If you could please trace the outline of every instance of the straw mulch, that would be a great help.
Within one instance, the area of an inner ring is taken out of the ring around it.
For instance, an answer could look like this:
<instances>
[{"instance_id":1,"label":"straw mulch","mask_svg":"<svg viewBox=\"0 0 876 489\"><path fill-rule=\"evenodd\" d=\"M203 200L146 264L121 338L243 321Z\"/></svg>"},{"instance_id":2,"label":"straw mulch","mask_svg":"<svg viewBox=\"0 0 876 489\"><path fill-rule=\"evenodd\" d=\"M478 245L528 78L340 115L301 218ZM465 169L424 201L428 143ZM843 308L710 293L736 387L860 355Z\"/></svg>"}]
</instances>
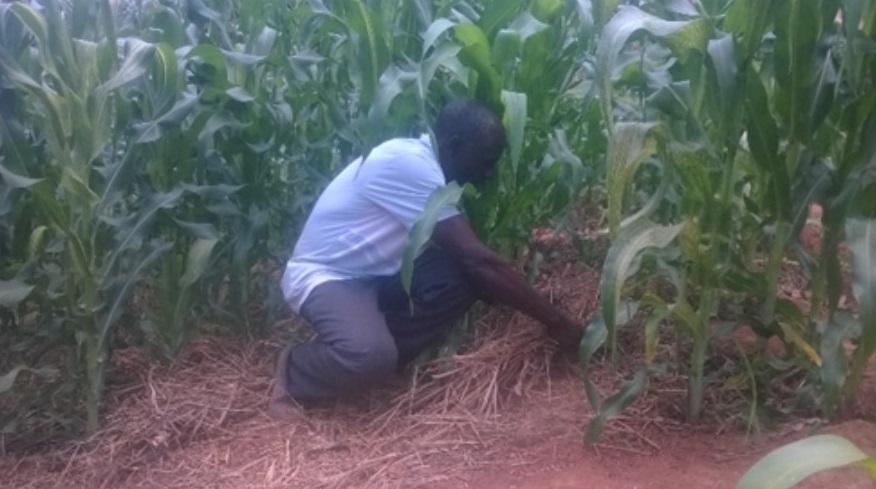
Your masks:
<instances>
[{"instance_id":1,"label":"straw mulch","mask_svg":"<svg viewBox=\"0 0 876 489\"><path fill-rule=\"evenodd\" d=\"M273 363L281 344L261 340L244 344L235 339L201 338L191 343L172 367L160 367L147 360L139 351L121 351L113 357L113 370L136 374L137 381L110 387L103 428L89 439L63 445L37 454L0 461L0 471L12 475L0 483L22 488L211 487L391 488L436 487L467 471L483 469L494 463L537 470L561 459L562 454L533 455L532 445L547 441L579 444L587 410L575 370L557 361L541 326L519 315L495 308L479 321L476 341L466 352L431 362L413 374L410 387L375 392L361 399L300 413L292 422L275 422L266 415ZM593 309L597 276L595 270L565 267L539 286L584 322Z\"/></svg>"}]
</instances>

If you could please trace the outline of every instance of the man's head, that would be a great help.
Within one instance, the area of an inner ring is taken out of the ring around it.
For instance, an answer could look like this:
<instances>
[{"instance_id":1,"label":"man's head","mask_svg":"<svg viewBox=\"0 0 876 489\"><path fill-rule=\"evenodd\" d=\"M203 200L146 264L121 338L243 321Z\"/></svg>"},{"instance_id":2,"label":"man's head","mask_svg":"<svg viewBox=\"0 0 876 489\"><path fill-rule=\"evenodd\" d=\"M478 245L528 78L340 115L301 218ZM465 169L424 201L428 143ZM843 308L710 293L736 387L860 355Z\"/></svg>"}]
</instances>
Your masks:
<instances>
[{"instance_id":1,"label":"man's head","mask_svg":"<svg viewBox=\"0 0 876 489\"><path fill-rule=\"evenodd\" d=\"M506 134L501 120L489 107L477 101L466 100L451 102L443 108L434 127L434 132L438 147L438 157L447 181L456 181L461 184L470 183L477 185L487 180L491 175L506 145Z\"/></svg>"}]
</instances>

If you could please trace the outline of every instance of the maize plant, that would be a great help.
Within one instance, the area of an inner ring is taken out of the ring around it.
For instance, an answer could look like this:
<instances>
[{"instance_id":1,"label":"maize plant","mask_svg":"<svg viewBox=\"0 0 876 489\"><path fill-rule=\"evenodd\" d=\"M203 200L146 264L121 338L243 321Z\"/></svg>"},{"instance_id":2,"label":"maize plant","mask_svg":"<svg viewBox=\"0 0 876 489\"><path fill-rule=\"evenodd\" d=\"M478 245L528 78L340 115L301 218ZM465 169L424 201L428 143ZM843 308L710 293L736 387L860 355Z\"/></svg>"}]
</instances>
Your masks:
<instances>
[{"instance_id":1,"label":"maize plant","mask_svg":"<svg viewBox=\"0 0 876 489\"><path fill-rule=\"evenodd\" d=\"M762 337L779 336L797 360L819 380L825 393L824 412L829 415L844 389L848 400L854 395L876 334L872 321L873 198L874 147L869 138L876 122L873 52L862 47L876 45L872 23L874 2L817 0L706 0L699 2L647 2L641 7L622 7L603 28L597 56L597 81L609 137L607 160L608 222L613 241L601 282L601 315L591 326L581 347L585 363L606 340L614 353L625 281L648 264L647 273L671 284L672 294L647 292L636 304L646 306L644 367L618 393L603 402L588 380L588 394L598 413L588 432L589 440L597 438L605 421L642 394L655 365L659 325L667 321L692 343L687 356L689 419L698 420L702 409L706 362L711 341L718 332L718 308L743 296L758 302L742 310L730 327L748 324ZM809 311L778 295L779 276L784 258L793 250L804 265L814 262L795 242L814 202L824 206L825 243L809 274L814 300ZM857 320L849 320L837 307L841 282L838 247L845 239L853 254L853 286L860 310ZM857 343L854 354L848 359L840 344L849 337ZM660 174L660 184L647 186L643 174ZM821 305L826 291L830 291L825 319ZM637 191L650 195L645 201L631 198Z\"/></svg>"}]
</instances>

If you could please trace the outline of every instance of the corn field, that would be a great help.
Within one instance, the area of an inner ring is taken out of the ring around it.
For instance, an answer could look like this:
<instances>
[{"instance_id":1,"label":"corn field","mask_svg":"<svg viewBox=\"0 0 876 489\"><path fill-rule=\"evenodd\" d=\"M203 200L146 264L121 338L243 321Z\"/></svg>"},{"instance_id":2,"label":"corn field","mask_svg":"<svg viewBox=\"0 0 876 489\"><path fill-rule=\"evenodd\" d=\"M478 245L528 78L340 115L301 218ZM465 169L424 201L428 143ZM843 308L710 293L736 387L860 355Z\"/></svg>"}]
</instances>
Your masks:
<instances>
[{"instance_id":1,"label":"corn field","mask_svg":"<svg viewBox=\"0 0 876 489\"><path fill-rule=\"evenodd\" d=\"M0 396L16 396L15 412L0 413L1 432L56 428L96 430L112 350L136 343L169 362L189 339L211 327L243 335L264 334L283 309L279 291L264 269L287 258L311 203L342 165L390 137L422 133L447 100L475 96L502 113L510 143L494 179L479 192L467 187L461 197L470 221L485 240L508 257L523 256L534 227L563 224L584 196L600 208L611 244L602 267L599 316L589 325L580 351L587 395L597 414L587 433L595 441L605 422L647 391L648 377L671 368L688 377L688 418L700 419L715 339L745 325L786 344L779 357L765 349L735 366L751 383L752 404L769 403L772 378L796 374L808 403L829 419L855 400L876 340L876 0L642 0L634 5L615 0L263 0L111 1L45 0L0 2L0 375ZM593 385L589 365L597 354L617 361L619 329L641 327L646 341L639 372L604 400ZM799 262L806 279L808 306L784 298L778 292L784 262ZM802 247L799 237L815 203L822 208L820 250ZM671 362L657 355L667 329L683 340ZM850 281L857 308L840 307L844 279Z\"/></svg>"}]
</instances>

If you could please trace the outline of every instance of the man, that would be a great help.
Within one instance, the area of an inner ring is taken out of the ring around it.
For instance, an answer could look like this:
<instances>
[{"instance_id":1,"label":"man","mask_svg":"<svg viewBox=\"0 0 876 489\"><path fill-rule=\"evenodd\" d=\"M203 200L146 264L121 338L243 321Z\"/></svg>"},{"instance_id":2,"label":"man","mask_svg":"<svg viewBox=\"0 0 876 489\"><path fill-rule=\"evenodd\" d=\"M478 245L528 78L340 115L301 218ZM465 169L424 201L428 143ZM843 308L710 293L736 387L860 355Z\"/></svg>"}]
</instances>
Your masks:
<instances>
[{"instance_id":1,"label":"man","mask_svg":"<svg viewBox=\"0 0 876 489\"><path fill-rule=\"evenodd\" d=\"M402 287L399 274L409 232L433 192L451 182L481 184L490 177L505 147L505 132L500 119L487 107L475 101L456 101L444 107L434 127L437 151L433 149L428 135L417 139L392 139L374 148L364 161L358 158L346 167L322 193L306 223L281 281L285 299L316 331L315 341L287 348L279 355L274 396L275 404L293 400L301 404L343 396L393 379L396 373L442 336L478 298L504 303L542 322L562 349L576 350L583 329L528 286L522 277L480 241L455 206L442 209L429 247L415 260L410 298Z\"/></svg>"}]
</instances>

